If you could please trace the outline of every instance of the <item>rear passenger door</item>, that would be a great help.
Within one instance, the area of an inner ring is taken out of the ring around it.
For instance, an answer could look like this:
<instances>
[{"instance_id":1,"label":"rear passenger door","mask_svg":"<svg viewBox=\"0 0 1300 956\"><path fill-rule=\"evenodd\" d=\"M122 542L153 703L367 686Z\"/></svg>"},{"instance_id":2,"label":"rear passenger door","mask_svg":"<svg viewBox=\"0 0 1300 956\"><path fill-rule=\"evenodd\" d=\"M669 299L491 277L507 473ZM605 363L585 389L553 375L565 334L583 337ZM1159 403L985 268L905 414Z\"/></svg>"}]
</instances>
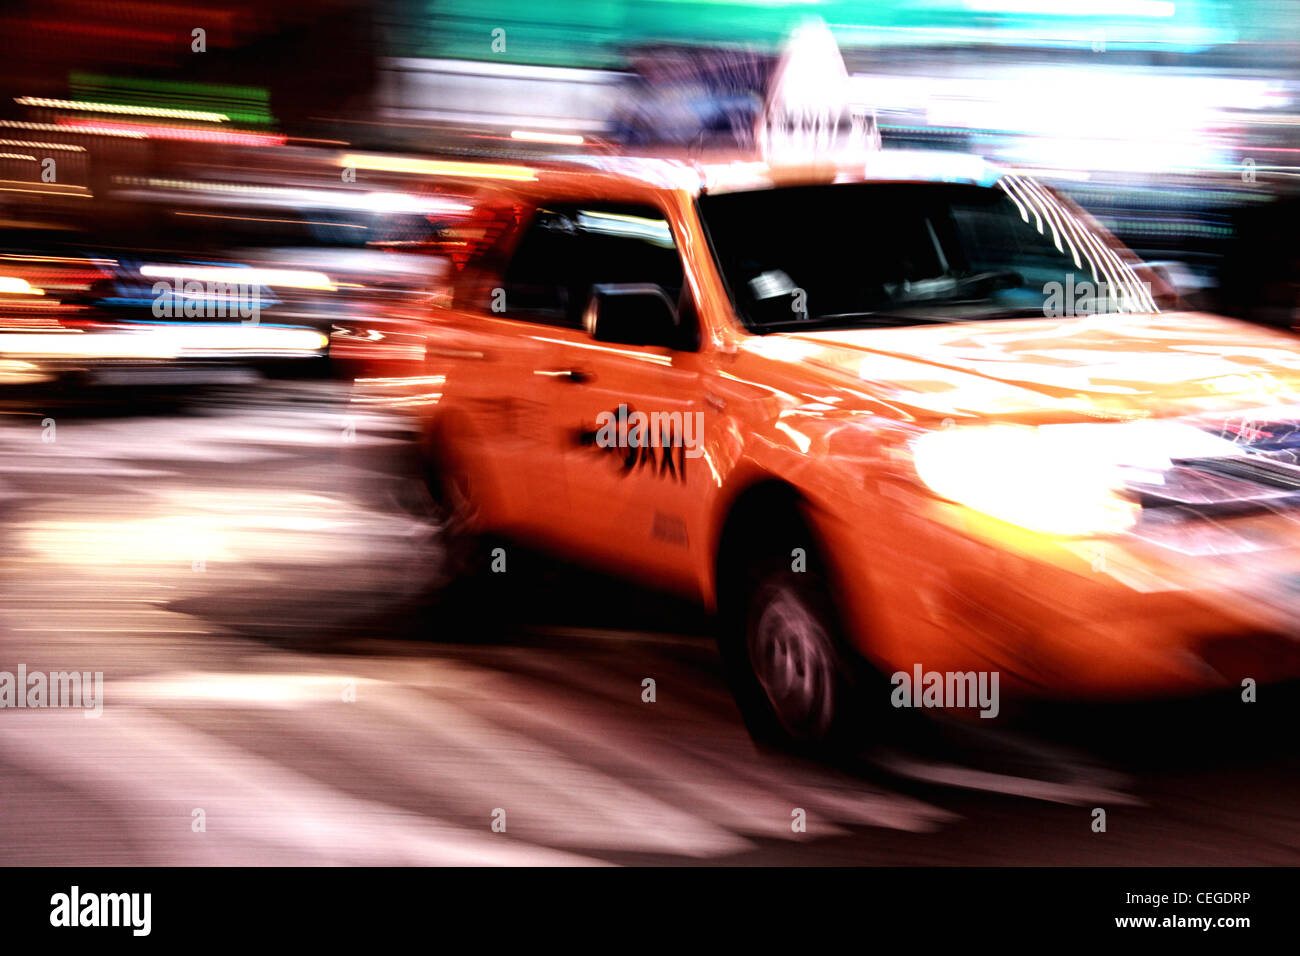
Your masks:
<instances>
[{"instance_id":1,"label":"rear passenger door","mask_svg":"<svg viewBox=\"0 0 1300 956\"><path fill-rule=\"evenodd\" d=\"M544 335L546 361L535 372L542 385L536 392L548 415L547 460L560 462L565 481L565 494L545 503L548 541L577 558L619 571L651 575L657 584L691 586L689 551L703 543L692 541L688 529L696 526L705 464L695 451L672 439L701 442L697 355L694 350L694 304L683 293L683 266L670 224L656 207L583 202L539 209L504 278L509 309L547 310L552 329ZM625 345L596 341L582 323L593 284L653 284L661 287L684 314L681 348ZM625 440L638 414L654 417L659 426L671 430L667 441L639 448ZM600 424L627 421L629 427L606 434L599 440Z\"/></svg>"}]
</instances>

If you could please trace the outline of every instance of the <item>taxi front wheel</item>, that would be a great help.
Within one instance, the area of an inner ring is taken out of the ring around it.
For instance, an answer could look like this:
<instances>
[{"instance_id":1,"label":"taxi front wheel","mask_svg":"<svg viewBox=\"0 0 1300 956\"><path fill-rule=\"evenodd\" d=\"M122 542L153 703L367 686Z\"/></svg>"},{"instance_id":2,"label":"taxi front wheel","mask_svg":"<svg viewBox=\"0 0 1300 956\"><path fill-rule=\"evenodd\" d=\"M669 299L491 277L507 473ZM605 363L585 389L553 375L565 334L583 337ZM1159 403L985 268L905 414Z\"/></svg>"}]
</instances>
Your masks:
<instances>
[{"instance_id":1,"label":"taxi front wheel","mask_svg":"<svg viewBox=\"0 0 1300 956\"><path fill-rule=\"evenodd\" d=\"M756 561L734 580L728 608L724 609L721 647L731 686L751 735L760 743L788 749L811 750L837 748L859 738L861 728L850 659L840 640L837 617L824 576L812 567L802 571L791 571L789 562L778 558Z\"/></svg>"}]
</instances>

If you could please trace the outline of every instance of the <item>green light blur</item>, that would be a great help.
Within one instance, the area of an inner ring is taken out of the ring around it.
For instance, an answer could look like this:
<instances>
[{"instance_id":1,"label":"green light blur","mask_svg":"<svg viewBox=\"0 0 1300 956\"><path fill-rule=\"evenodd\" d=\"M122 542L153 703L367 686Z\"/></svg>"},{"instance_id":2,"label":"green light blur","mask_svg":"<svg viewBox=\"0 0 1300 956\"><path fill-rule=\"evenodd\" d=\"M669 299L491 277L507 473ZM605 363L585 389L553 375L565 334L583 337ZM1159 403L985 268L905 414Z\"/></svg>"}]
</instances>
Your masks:
<instances>
[{"instance_id":1,"label":"green light blur","mask_svg":"<svg viewBox=\"0 0 1300 956\"><path fill-rule=\"evenodd\" d=\"M72 98L101 103L216 112L229 116L232 123L238 125L272 125L275 120L270 111L270 98L268 89L257 87L104 76L84 73L72 73L68 79Z\"/></svg>"}]
</instances>

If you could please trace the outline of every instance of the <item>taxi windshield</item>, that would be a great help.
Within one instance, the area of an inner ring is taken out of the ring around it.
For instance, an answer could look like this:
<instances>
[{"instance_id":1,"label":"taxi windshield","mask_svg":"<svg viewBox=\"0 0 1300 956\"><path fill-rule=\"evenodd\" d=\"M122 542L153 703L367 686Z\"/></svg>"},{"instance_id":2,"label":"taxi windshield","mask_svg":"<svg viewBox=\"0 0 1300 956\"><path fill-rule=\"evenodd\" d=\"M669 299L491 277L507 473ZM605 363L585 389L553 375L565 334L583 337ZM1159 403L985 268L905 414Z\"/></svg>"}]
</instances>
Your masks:
<instances>
[{"instance_id":1,"label":"taxi windshield","mask_svg":"<svg viewBox=\"0 0 1300 956\"><path fill-rule=\"evenodd\" d=\"M751 331L763 332L821 328L870 327L1032 316L1065 317L1103 312L1156 312L1151 286L1106 242L1049 192L1030 180L1008 176L993 187L950 183L859 183L798 186L701 196L697 206L738 316Z\"/></svg>"}]
</instances>

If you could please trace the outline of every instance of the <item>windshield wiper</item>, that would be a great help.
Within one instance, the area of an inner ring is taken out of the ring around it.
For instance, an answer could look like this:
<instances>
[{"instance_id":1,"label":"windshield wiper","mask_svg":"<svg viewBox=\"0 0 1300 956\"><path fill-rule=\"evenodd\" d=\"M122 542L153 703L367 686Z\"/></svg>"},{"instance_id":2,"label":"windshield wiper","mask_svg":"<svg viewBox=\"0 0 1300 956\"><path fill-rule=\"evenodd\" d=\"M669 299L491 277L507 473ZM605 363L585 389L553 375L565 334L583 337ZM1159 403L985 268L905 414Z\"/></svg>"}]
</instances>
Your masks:
<instances>
[{"instance_id":1,"label":"windshield wiper","mask_svg":"<svg viewBox=\"0 0 1300 956\"><path fill-rule=\"evenodd\" d=\"M992 270L962 274L948 272L936 277L885 284L883 288L900 304L920 304L930 302L951 302L962 300L985 301L992 292L1003 289L1024 287L1024 278L1022 274L1013 270Z\"/></svg>"},{"instance_id":2,"label":"windshield wiper","mask_svg":"<svg viewBox=\"0 0 1300 956\"><path fill-rule=\"evenodd\" d=\"M850 312L821 315L805 319L784 320L777 322L767 322L755 325L754 329L761 332L778 331L794 331L858 326L869 327L877 325L888 327L927 324L940 324L963 321L961 317L941 316L920 312L880 310L876 311Z\"/></svg>"}]
</instances>

